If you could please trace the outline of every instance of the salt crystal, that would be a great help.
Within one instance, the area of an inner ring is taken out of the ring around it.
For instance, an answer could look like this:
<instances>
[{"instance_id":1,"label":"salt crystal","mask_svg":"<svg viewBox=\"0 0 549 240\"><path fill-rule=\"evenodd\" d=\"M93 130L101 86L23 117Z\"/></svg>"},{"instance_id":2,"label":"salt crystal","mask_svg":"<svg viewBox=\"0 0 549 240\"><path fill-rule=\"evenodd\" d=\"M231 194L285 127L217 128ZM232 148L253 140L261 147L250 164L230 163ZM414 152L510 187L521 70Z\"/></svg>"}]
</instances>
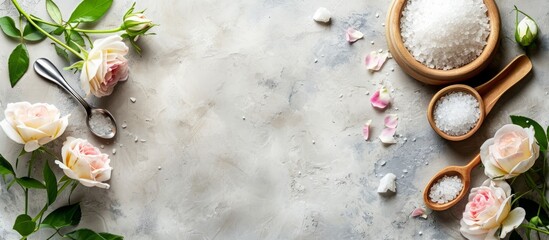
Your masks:
<instances>
[{"instance_id":1,"label":"salt crystal","mask_svg":"<svg viewBox=\"0 0 549 240\"><path fill-rule=\"evenodd\" d=\"M487 13L487 7L482 0L456 0L450 1L428 0L408 0L402 12L402 17L400 21L401 34L404 45L417 61L430 68L448 70L460 67L469 63L476 59L482 52L487 43L487 39L490 33L490 22Z\"/></svg>"},{"instance_id":2,"label":"salt crystal","mask_svg":"<svg viewBox=\"0 0 549 240\"><path fill-rule=\"evenodd\" d=\"M330 21L331 15L330 11L327 9L323 7L321 7L317 9L313 16L313 20L317 22L327 23Z\"/></svg>"},{"instance_id":3,"label":"salt crystal","mask_svg":"<svg viewBox=\"0 0 549 240\"><path fill-rule=\"evenodd\" d=\"M396 192L396 182L395 184L396 176L392 173L387 173L380 181L380 183L377 190L378 193L385 193L388 191Z\"/></svg>"},{"instance_id":4,"label":"salt crystal","mask_svg":"<svg viewBox=\"0 0 549 240\"><path fill-rule=\"evenodd\" d=\"M318 61L318 59L314 59L314 63L317 63Z\"/></svg>"},{"instance_id":5,"label":"salt crystal","mask_svg":"<svg viewBox=\"0 0 549 240\"><path fill-rule=\"evenodd\" d=\"M451 201L455 199L461 191L463 187L462 180L457 176L448 176L446 175L441 178L430 188L429 193L429 197L431 201L439 204L443 204Z\"/></svg>"},{"instance_id":6,"label":"salt crystal","mask_svg":"<svg viewBox=\"0 0 549 240\"><path fill-rule=\"evenodd\" d=\"M135 97L131 97L129 98L132 103L135 103L136 102L136 98Z\"/></svg>"},{"instance_id":7,"label":"salt crystal","mask_svg":"<svg viewBox=\"0 0 549 240\"><path fill-rule=\"evenodd\" d=\"M143 143L144 143L148 140L142 139L139 140Z\"/></svg>"},{"instance_id":8,"label":"salt crystal","mask_svg":"<svg viewBox=\"0 0 549 240\"><path fill-rule=\"evenodd\" d=\"M242 120L246 120L246 117L244 116L242 116Z\"/></svg>"},{"instance_id":9,"label":"salt crystal","mask_svg":"<svg viewBox=\"0 0 549 240\"><path fill-rule=\"evenodd\" d=\"M124 130L127 126L127 123L124 121L121 126Z\"/></svg>"},{"instance_id":10,"label":"salt crystal","mask_svg":"<svg viewBox=\"0 0 549 240\"><path fill-rule=\"evenodd\" d=\"M437 100L433 113L435 124L439 129L447 134L454 136L460 136L465 134L475 127L480 117L479 101L472 95L464 92L451 92Z\"/></svg>"},{"instance_id":11,"label":"salt crystal","mask_svg":"<svg viewBox=\"0 0 549 240\"><path fill-rule=\"evenodd\" d=\"M372 44L370 45L374 45L374 41L369 42Z\"/></svg>"},{"instance_id":12,"label":"salt crystal","mask_svg":"<svg viewBox=\"0 0 549 240\"><path fill-rule=\"evenodd\" d=\"M138 140L138 137L135 137L134 140L134 142L138 142L139 138Z\"/></svg>"},{"instance_id":13,"label":"salt crystal","mask_svg":"<svg viewBox=\"0 0 549 240\"><path fill-rule=\"evenodd\" d=\"M117 150L114 148L112 150L112 154L115 155L116 155Z\"/></svg>"},{"instance_id":14,"label":"salt crystal","mask_svg":"<svg viewBox=\"0 0 549 240\"><path fill-rule=\"evenodd\" d=\"M158 170L162 170L162 167L160 166L158 166Z\"/></svg>"},{"instance_id":15,"label":"salt crystal","mask_svg":"<svg viewBox=\"0 0 549 240\"><path fill-rule=\"evenodd\" d=\"M104 149L105 146L104 145L100 145L100 148L103 149Z\"/></svg>"},{"instance_id":16,"label":"salt crystal","mask_svg":"<svg viewBox=\"0 0 549 240\"><path fill-rule=\"evenodd\" d=\"M376 13L375 17L378 18L379 18L379 13Z\"/></svg>"}]
</instances>

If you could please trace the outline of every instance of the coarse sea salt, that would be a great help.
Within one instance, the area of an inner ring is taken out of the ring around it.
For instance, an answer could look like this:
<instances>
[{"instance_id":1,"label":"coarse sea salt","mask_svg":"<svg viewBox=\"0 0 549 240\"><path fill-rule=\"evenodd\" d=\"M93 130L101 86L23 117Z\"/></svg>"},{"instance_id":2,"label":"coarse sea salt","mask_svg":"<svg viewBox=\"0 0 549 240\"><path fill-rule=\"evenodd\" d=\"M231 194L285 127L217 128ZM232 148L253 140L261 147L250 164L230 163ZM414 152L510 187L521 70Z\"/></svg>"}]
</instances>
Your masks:
<instances>
[{"instance_id":1,"label":"coarse sea salt","mask_svg":"<svg viewBox=\"0 0 549 240\"><path fill-rule=\"evenodd\" d=\"M490 33L490 23L487 14L487 8L482 0L454 0L450 1L430 0L408 0L402 14L400 25L402 38L405 46L417 61L430 68L448 70L460 67L469 63L476 59L482 52L487 43L487 39Z\"/></svg>"},{"instance_id":2,"label":"coarse sea salt","mask_svg":"<svg viewBox=\"0 0 549 240\"><path fill-rule=\"evenodd\" d=\"M114 124L111 119L107 116L99 113L92 113L92 114L89 120L89 126L94 133L101 136L105 136L110 134L112 133L114 128Z\"/></svg>"},{"instance_id":3,"label":"coarse sea salt","mask_svg":"<svg viewBox=\"0 0 549 240\"><path fill-rule=\"evenodd\" d=\"M437 203L442 204L446 203L455 199L461 191L463 187L462 181L459 177L455 176L449 176L445 175L440 179L430 188L429 193L429 197L431 201Z\"/></svg>"},{"instance_id":4,"label":"coarse sea salt","mask_svg":"<svg viewBox=\"0 0 549 240\"><path fill-rule=\"evenodd\" d=\"M435 125L443 132L452 136L460 136L465 134L475 127L480 117L479 101L471 94L463 92L452 92L442 97L436 102L433 114Z\"/></svg>"}]
</instances>

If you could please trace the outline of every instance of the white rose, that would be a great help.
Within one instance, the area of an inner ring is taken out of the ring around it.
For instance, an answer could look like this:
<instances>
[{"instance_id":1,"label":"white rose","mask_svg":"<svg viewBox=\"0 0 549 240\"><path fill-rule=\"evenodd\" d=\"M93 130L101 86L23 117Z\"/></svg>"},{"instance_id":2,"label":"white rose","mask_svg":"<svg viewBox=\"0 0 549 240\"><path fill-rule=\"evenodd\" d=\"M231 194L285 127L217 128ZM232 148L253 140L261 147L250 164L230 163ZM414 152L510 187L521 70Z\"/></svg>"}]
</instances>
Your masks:
<instances>
[{"instance_id":1,"label":"white rose","mask_svg":"<svg viewBox=\"0 0 549 240\"><path fill-rule=\"evenodd\" d=\"M83 60L83 64L80 79L82 87L86 94L90 94L91 93L97 97L109 96L118 82L127 80L129 73L128 60L124 57L128 52L128 48L122 40L120 36L116 35L94 41L93 47L88 54L87 59Z\"/></svg>"},{"instance_id":2,"label":"white rose","mask_svg":"<svg viewBox=\"0 0 549 240\"><path fill-rule=\"evenodd\" d=\"M523 128L514 124L509 124L504 126L496 132L494 138L489 139L481 146L480 153L482 162L485 168L485 174L492 179L500 178L505 179L513 178L530 169L534 164L539 155L539 146L536 142L534 136L534 130L531 128Z\"/></svg>"},{"instance_id":3,"label":"white rose","mask_svg":"<svg viewBox=\"0 0 549 240\"><path fill-rule=\"evenodd\" d=\"M460 231L463 236L471 240L497 239L496 231L501 228L499 238L503 238L510 232L521 224L525 217L525 210L519 207L516 208L511 211L511 188L507 182L503 181L493 181L489 178L479 187L471 189L471 193L460 223L461 224Z\"/></svg>"},{"instance_id":4,"label":"white rose","mask_svg":"<svg viewBox=\"0 0 549 240\"><path fill-rule=\"evenodd\" d=\"M64 172L69 178L77 180L83 185L87 187L91 187L110 188L109 184L102 183L110 179L112 169L109 164L110 160L108 155L101 153L99 149L90 144L87 140L78 138L68 137L64 143L62 149L63 162L56 160L55 162Z\"/></svg>"},{"instance_id":5,"label":"white rose","mask_svg":"<svg viewBox=\"0 0 549 240\"><path fill-rule=\"evenodd\" d=\"M30 104L29 102L20 102L16 103L9 103L5 111L5 119L0 122L0 126L9 138L18 143L25 145L24 150L28 152L33 151L57 138L63 134L68 124L68 117L71 115L67 115L61 118L60 115L60 111L54 106L49 104L43 103Z\"/></svg>"}]
</instances>

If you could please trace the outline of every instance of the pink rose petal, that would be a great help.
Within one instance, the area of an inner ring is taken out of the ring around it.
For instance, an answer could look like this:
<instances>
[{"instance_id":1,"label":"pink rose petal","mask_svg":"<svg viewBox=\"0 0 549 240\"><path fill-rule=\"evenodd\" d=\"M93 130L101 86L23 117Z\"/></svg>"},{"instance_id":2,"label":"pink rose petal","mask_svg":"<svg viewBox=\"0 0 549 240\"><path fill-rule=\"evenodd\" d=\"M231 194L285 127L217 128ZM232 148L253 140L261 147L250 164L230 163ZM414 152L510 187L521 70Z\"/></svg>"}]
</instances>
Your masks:
<instances>
[{"instance_id":1,"label":"pink rose petal","mask_svg":"<svg viewBox=\"0 0 549 240\"><path fill-rule=\"evenodd\" d=\"M398 116L395 114L390 114L386 116L384 120L385 126L388 128L396 128L398 124Z\"/></svg>"},{"instance_id":2,"label":"pink rose petal","mask_svg":"<svg viewBox=\"0 0 549 240\"><path fill-rule=\"evenodd\" d=\"M412 217L421 217L425 219L427 219L427 214L425 213L425 209L421 207L417 207L419 208L414 209L412 213L411 214Z\"/></svg>"},{"instance_id":3,"label":"pink rose petal","mask_svg":"<svg viewBox=\"0 0 549 240\"><path fill-rule=\"evenodd\" d=\"M389 144L394 144L396 143L396 139L394 137L395 132L396 134L396 129L394 128L387 128L383 129L381 134L379 137L382 143Z\"/></svg>"},{"instance_id":4,"label":"pink rose petal","mask_svg":"<svg viewBox=\"0 0 549 240\"><path fill-rule=\"evenodd\" d=\"M364 36L365 35L361 32L353 28L348 28L346 32L346 40L350 43L356 42L358 40L363 38Z\"/></svg>"},{"instance_id":5,"label":"pink rose petal","mask_svg":"<svg viewBox=\"0 0 549 240\"><path fill-rule=\"evenodd\" d=\"M369 120L364 124L363 128L363 132L364 140L368 140L369 138L369 131L370 125L372 121L373 120Z\"/></svg>"},{"instance_id":6,"label":"pink rose petal","mask_svg":"<svg viewBox=\"0 0 549 240\"><path fill-rule=\"evenodd\" d=\"M367 55L365 59L365 63L368 69L374 71L378 71L380 70L387 59L388 58L388 54L386 53L379 53L375 51L372 51L371 53Z\"/></svg>"},{"instance_id":7,"label":"pink rose petal","mask_svg":"<svg viewBox=\"0 0 549 240\"><path fill-rule=\"evenodd\" d=\"M389 105L390 101L390 96L388 91L385 87L381 87L379 90L374 93L370 99L372 106L377 108L384 109Z\"/></svg>"}]
</instances>

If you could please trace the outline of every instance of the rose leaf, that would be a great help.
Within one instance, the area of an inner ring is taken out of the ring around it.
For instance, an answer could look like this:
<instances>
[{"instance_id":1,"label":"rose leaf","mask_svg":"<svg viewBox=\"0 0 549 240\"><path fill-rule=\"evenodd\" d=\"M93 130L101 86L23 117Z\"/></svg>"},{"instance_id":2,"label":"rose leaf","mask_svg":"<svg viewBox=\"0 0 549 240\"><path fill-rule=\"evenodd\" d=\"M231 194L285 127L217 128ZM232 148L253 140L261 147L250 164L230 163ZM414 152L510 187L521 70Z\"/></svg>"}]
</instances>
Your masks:
<instances>
[{"instance_id":1,"label":"rose leaf","mask_svg":"<svg viewBox=\"0 0 549 240\"><path fill-rule=\"evenodd\" d=\"M45 182L48 200L48 205L49 205L53 204L57 197L57 188L58 190L57 180L55 175L51 169L47 161L45 163L43 171L43 174Z\"/></svg>"},{"instance_id":2,"label":"rose leaf","mask_svg":"<svg viewBox=\"0 0 549 240\"><path fill-rule=\"evenodd\" d=\"M8 67L11 86L13 88L26 72L29 66L29 57L26 45L21 43L13 50L9 57L8 62Z\"/></svg>"},{"instance_id":3,"label":"rose leaf","mask_svg":"<svg viewBox=\"0 0 549 240\"><path fill-rule=\"evenodd\" d=\"M73 226L77 225L80 221L81 217L81 209L79 203L76 204L64 206L57 209L50 213L44 220L41 225L41 227L52 228L57 229L68 226Z\"/></svg>"},{"instance_id":4,"label":"rose leaf","mask_svg":"<svg viewBox=\"0 0 549 240\"><path fill-rule=\"evenodd\" d=\"M19 38L21 34L19 29L16 27L15 22L11 17L7 16L0 18L0 27L5 34L10 37L15 38Z\"/></svg>"},{"instance_id":5,"label":"rose leaf","mask_svg":"<svg viewBox=\"0 0 549 240\"><path fill-rule=\"evenodd\" d=\"M32 221L32 219L29 215L25 214L20 214L16 219L14 224L13 229L23 236L27 236L34 232L35 226L36 228L36 223Z\"/></svg>"},{"instance_id":6,"label":"rose leaf","mask_svg":"<svg viewBox=\"0 0 549 240\"><path fill-rule=\"evenodd\" d=\"M93 22L101 18L108 10L111 6L113 1L111 0L83 0L75 9L69 18L68 22L72 23L83 22Z\"/></svg>"}]
</instances>

